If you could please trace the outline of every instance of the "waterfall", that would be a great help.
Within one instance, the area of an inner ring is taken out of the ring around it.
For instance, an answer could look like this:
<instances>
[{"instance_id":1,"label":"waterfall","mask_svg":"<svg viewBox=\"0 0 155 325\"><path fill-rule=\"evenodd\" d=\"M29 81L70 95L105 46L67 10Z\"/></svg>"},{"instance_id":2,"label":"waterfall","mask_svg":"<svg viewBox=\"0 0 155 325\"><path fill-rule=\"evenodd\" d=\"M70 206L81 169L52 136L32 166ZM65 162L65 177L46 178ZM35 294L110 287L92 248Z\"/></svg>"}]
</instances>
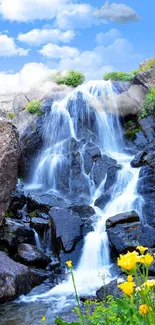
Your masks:
<instances>
[{"instance_id":1,"label":"waterfall","mask_svg":"<svg viewBox=\"0 0 155 325\"><path fill-rule=\"evenodd\" d=\"M37 185L41 191L53 191L63 194L63 189L60 185L61 181L60 176L65 170L70 171L71 167L71 156L70 143L73 138L79 145L79 160L82 166L80 175L82 195L85 195L85 189L88 188L89 204L94 208L96 215L94 223L94 231L90 232L85 238L82 254L77 268L74 272L77 289L79 294L94 294L97 288L103 285L102 280L99 275L103 270L109 274L107 281L111 280L111 273L110 269L111 265L108 239L106 231L106 220L110 217L122 212L129 211L133 209L137 210L141 217L142 198L137 194L137 186L140 169L133 169L130 164L132 157L125 153L123 140L123 136L115 99L115 94L113 90L113 84L109 81L93 81L79 87L61 101L56 103L52 106L50 116L47 116L44 128L44 146L42 154L38 159L36 165L36 170L32 180L31 188L36 189ZM103 210L95 206L94 202L104 191L107 174L97 188L91 173L86 173L84 167L83 154L87 141L92 142L99 148L102 155L106 155L116 160L121 167L117 173L117 178L115 183L110 190L111 198ZM59 285L47 292L38 296L29 297L28 301L32 301L39 299L51 300L55 296L60 297L69 295L73 293L73 288L70 276L68 281ZM76 173L69 172L69 179L66 183L66 189L65 196L67 192L70 199L73 197L72 176L76 177ZM83 188L83 181L87 184ZM23 300L27 301L27 297ZM84 138L86 141L82 142Z\"/></svg>"},{"instance_id":2,"label":"waterfall","mask_svg":"<svg viewBox=\"0 0 155 325\"><path fill-rule=\"evenodd\" d=\"M35 242L38 249L42 250L40 239L38 234L36 230L34 228L33 230L35 238Z\"/></svg>"}]
</instances>

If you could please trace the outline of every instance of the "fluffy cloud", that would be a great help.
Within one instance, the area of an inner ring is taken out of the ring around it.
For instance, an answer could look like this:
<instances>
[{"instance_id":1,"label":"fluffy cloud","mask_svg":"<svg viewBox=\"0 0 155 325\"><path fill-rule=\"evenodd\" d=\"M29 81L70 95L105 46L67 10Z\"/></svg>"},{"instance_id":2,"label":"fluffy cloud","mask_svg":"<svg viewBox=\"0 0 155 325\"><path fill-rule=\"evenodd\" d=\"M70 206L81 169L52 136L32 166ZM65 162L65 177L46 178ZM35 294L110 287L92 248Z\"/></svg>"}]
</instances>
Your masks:
<instances>
[{"instance_id":1,"label":"fluffy cloud","mask_svg":"<svg viewBox=\"0 0 155 325\"><path fill-rule=\"evenodd\" d=\"M116 39L121 37L122 35L120 31L117 29L113 28L108 31L109 32L103 33L98 33L96 36L96 42L99 44L107 45L115 41Z\"/></svg>"},{"instance_id":2,"label":"fluffy cloud","mask_svg":"<svg viewBox=\"0 0 155 325\"><path fill-rule=\"evenodd\" d=\"M91 5L82 3L84 4L73 4L63 10L58 13L56 18L55 25L61 29L79 28L83 28L90 27L95 23L97 23L97 19L93 16L94 9Z\"/></svg>"},{"instance_id":3,"label":"fluffy cloud","mask_svg":"<svg viewBox=\"0 0 155 325\"><path fill-rule=\"evenodd\" d=\"M1 0L0 3L0 11L4 18L9 20L16 21L28 21L38 19L50 19L55 17L58 12L64 8L71 0L18 0Z\"/></svg>"},{"instance_id":4,"label":"fluffy cloud","mask_svg":"<svg viewBox=\"0 0 155 325\"><path fill-rule=\"evenodd\" d=\"M39 51L43 56L54 59L72 58L74 58L78 56L80 52L79 51L77 48L66 46L61 46L63 47L50 43L46 45Z\"/></svg>"},{"instance_id":5,"label":"fluffy cloud","mask_svg":"<svg viewBox=\"0 0 155 325\"><path fill-rule=\"evenodd\" d=\"M15 56L13 55L26 56L28 54L29 50L26 50L22 48L16 46L16 45L13 38L11 38L6 35L1 35L0 33L0 54L1 58L3 56Z\"/></svg>"},{"instance_id":6,"label":"fluffy cloud","mask_svg":"<svg viewBox=\"0 0 155 325\"><path fill-rule=\"evenodd\" d=\"M131 8L124 4L119 4L115 3L109 4L109 1L106 1L104 5L98 9L94 11L94 16L102 20L102 19L107 20L114 22L121 23L126 23L130 21L135 21L140 20L140 18L135 11Z\"/></svg>"},{"instance_id":7,"label":"fluffy cloud","mask_svg":"<svg viewBox=\"0 0 155 325\"><path fill-rule=\"evenodd\" d=\"M2 72L0 74L0 85L1 85L0 89L0 93L11 93L9 92L15 93L13 92L27 91L33 86L40 83L42 80L46 80L51 74L51 70L43 64L41 63L29 63L25 65L24 66L19 73L14 74Z\"/></svg>"},{"instance_id":8,"label":"fluffy cloud","mask_svg":"<svg viewBox=\"0 0 155 325\"><path fill-rule=\"evenodd\" d=\"M13 21L31 21L37 19L51 19L56 18L55 25L59 27L64 29L77 28L89 27L95 24L103 23L107 21L112 21L116 22L123 23L130 21L135 21L140 19L136 12L131 8L124 4L119 4L115 3L109 4L108 0L101 8L96 8L90 5L85 3L81 3L77 4L72 0L19 0L0 0L0 12L3 18Z\"/></svg>"},{"instance_id":9,"label":"fluffy cloud","mask_svg":"<svg viewBox=\"0 0 155 325\"><path fill-rule=\"evenodd\" d=\"M118 38L111 44L107 46L102 45L96 46L92 51L88 51L78 52L80 54L72 57L68 57L64 56L58 63L51 61L51 67L62 71L70 69L79 70L85 74L87 80L94 79L102 79L103 75L107 72L112 71L131 71L134 67L138 66L139 62L142 58L141 55L137 54L132 44L126 39Z\"/></svg>"},{"instance_id":10,"label":"fluffy cloud","mask_svg":"<svg viewBox=\"0 0 155 325\"><path fill-rule=\"evenodd\" d=\"M71 30L69 30L65 32L63 32L58 29L34 29L29 32L24 34L19 34L17 39L20 41L25 43L31 46L39 46L42 44L48 43L49 41L54 43L58 43L60 42L65 43L69 43L75 37L75 33Z\"/></svg>"}]
</instances>

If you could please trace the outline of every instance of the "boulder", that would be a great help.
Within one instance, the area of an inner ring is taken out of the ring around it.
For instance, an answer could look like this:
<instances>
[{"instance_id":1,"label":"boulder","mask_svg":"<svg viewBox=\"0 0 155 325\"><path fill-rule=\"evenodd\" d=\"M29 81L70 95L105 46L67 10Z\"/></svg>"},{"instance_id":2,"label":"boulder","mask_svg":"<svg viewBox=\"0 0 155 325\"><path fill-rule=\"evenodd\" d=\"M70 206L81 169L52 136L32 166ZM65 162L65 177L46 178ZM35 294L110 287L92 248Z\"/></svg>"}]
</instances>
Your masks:
<instances>
[{"instance_id":1,"label":"boulder","mask_svg":"<svg viewBox=\"0 0 155 325\"><path fill-rule=\"evenodd\" d=\"M149 89L151 89L155 84L155 66L154 66L149 70L143 71L138 73L134 78L133 82L139 85L141 85L146 88Z\"/></svg>"},{"instance_id":2,"label":"boulder","mask_svg":"<svg viewBox=\"0 0 155 325\"><path fill-rule=\"evenodd\" d=\"M118 254L125 253L129 250L133 250L134 249L139 245L145 246L150 248L155 246L155 229L148 225L143 225L139 222L132 222L130 223L117 224L113 227L111 227L107 229L107 233L109 238L110 244L111 244L114 251ZM149 237L149 242L148 240Z\"/></svg>"},{"instance_id":3,"label":"boulder","mask_svg":"<svg viewBox=\"0 0 155 325\"><path fill-rule=\"evenodd\" d=\"M48 279L52 280L53 279L53 275L51 271L44 270L42 269L30 268L30 279L31 287L34 287L38 286L43 283L44 280Z\"/></svg>"},{"instance_id":4,"label":"boulder","mask_svg":"<svg viewBox=\"0 0 155 325\"><path fill-rule=\"evenodd\" d=\"M97 199L96 198L95 205L96 206L97 206L101 209L103 210L108 202L110 201L111 195L110 191L108 191L102 195Z\"/></svg>"},{"instance_id":5,"label":"boulder","mask_svg":"<svg viewBox=\"0 0 155 325\"><path fill-rule=\"evenodd\" d=\"M17 246L21 243L25 242L26 243L35 244L35 242L34 231L25 223L18 221L20 220L16 220L9 218L5 218L3 226L0 229L0 246L4 249L5 247L10 248L8 249L12 251L15 249L16 251Z\"/></svg>"},{"instance_id":6,"label":"boulder","mask_svg":"<svg viewBox=\"0 0 155 325\"><path fill-rule=\"evenodd\" d=\"M51 259L43 252L34 246L32 245L23 243L18 246L18 250L17 257L21 262L27 265L35 266L41 268L46 268L46 266L50 263Z\"/></svg>"},{"instance_id":7,"label":"boulder","mask_svg":"<svg viewBox=\"0 0 155 325\"><path fill-rule=\"evenodd\" d=\"M98 157L95 162L92 172L92 177L97 188L99 186L104 179L107 174L107 176L106 185L105 183L106 190L114 183L116 176L117 171L120 167L117 165L116 167L117 161L105 155L101 156L103 157Z\"/></svg>"},{"instance_id":8,"label":"boulder","mask_svg":"<svg viewBox=\"0 0 155 325\"><path fill-rule=\"evenodd\" d=\"M3 252L0 252L0 262L1 260L0 267L0 302L2 303L16 298L20 295L23 294L27 294L30 290L31 289L30 284L30 272L28 268L28 267L14 261L10 258Z\"/></svg>"},{"instance_id":9,"label":"boulder","mask_svg":"<svg viewBox=\"0 0 155 325\"><path fill-rule=\"evenodd\" d=\"M120 290L117 286L117 280L113 280L108 284L106 285L101 287L96 293L97 298L99 301L103 301L104 300L106 296L112 295L115 298L121 298L122 294Z\"/></svg>"},{"instance_id":10,"label":"boulder","mask_svg":"<svg viewBox=\"0 0 155 325\"><path fill-rule=\"evenodd\" d=\"M54 225L53 224L53 229L55 240L55 246L57 246L58 251L61 251L61 249L65 252L70 252L74 250L75 246L82 238L82 224L80 216L76 213L70 210L71 209L56 208L52 208L49 213L52 218Z\"/></svg>"},{"instance_id":11,"label":"boulder","mask_svg":"<svg viewBox=\"0 0 155 325\"><path fill-rule=\"evenodd\" d=\"M3 219L6 211L9 205L10 201L11 194L14 189L17 182L18 166L19 157L20 153L20 150L18 138L18 133L15 127L11 123L6 120L1 120L0 118L0 225L2 225Z\"/></svg>"},{"instance_id":12,"label":"boulder","mask_svg":"<svg viewBox=\"0 0 155 325\"><path fill-rule=\"evenodd\" d=\"M136 222L140 221L140 219L137 213L138 212L133 211L121 213L111 217L106 221L106 229L108 229L112 227L114 227L118 224L122 224Z\"/></svg>"}]
</instances>

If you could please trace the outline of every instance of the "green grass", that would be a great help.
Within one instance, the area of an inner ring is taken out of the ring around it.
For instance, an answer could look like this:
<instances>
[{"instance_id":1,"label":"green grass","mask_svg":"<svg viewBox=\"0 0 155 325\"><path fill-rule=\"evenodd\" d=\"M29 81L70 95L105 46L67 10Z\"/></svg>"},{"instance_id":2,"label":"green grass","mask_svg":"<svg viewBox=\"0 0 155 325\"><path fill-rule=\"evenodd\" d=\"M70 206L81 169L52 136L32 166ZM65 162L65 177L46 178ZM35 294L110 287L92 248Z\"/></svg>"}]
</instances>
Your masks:
<instances>
[{"instance_id":1,"label":"green grass","mask_svg":"<svg viewBox=\"0 0 155 325\"><path fill-rule=\"evenodd\" d=\"M12 112L10 112L9 111L8 116L12 121L13 119L15 116L16 115Z\"/></svg>"}]
</instances>

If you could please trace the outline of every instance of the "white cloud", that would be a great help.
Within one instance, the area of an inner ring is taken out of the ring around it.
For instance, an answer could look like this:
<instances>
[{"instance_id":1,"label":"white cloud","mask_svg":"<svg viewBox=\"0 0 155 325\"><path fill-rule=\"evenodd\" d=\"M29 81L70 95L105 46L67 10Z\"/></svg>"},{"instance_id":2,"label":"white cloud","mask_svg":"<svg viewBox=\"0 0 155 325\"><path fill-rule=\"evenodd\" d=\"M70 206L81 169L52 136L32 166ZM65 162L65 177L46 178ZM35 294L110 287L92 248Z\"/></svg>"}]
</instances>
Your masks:
<instances>
[{"instance_id":1,"label":"white cloud","mask_svg":"<svg viewBox=\"0 0 155 325\"><path fill-rule=\"evenodd\" d=\"M61 71L72 69L75 70L79 70L85 74L87 80L96 79L102 79L103 75L107 72L112 71L130 71L137 66L142 58L141 55L137 54L133 46L127 39L121 38L117 39L111 44L107 46L102 45L96 46L93 50L80 52L78 56L73 57L69 57L63 56L57 64L51 61L51 66Z\"/></svg>"},{"instance_id":2,"label":"white cloud","mask_svg":"<svg viewBox=\"0 0 155 325\"><path fill-rule=\"evenodd\" d=\"M140 20L140 18L136 12L131 8L128 6L124 4L119 4L115 3L109 4L109 1L106 1L104 5L98 9L94 11L94 14L96 18L100 19L109 20L113 22L122 23L126 23L130 21L135 21Z\"/></svg>"},{"instance_id":3,"label":"white cloud","mask_svg":"<svg viewBox=\"0 0 155 325\"><path fill-rule=\"evenodd\" d=\"M44 56L50 58L58 59L69 58L74 58L78 56L80 52L79 51L78 49L74 47L64 46L60 46L50 43L46 45L38 52L40 53Z\"/></svg>"},{"instance_id":4,"label":"white cloud","mask_svg":"<svg viewBox=\"0 0 155 325\"><path fill-rule=\"evenodd\" d=\"M16 21L28 21L38 19L51 19L55 17L58 12L64 8L71 0L18 0L1 0L0 5L0 11L4 18L9 20Z\"/></svg>"},{"instance_id":5,"label":"white cloud","mask_svg":"<svg viewBox=\"0 0 155 325\"><path fill-rule=\"evenodd\" d=\"M1 35L0 33L0 56L15 56L13 55L26 56L28 54L29 50L26 50L22 48L16 46L16 45L13 38L9 37L6 35Z\"/></svg>"},{"instance_id":6,"label":"white cloud","mask_svg":"<svg viewBox=\"0 0 155 325\"><path fill-rule=\"evenodd\" d=\"M113 28L111 29L107 32L106 33L102 33L102 32L97 34L96 37L96 42L99 44L107 45L115 41L116 39L121 37L122 35L122 33L117 29Z\"/></svg>"},{"instance_id":7,"label":"white cloud","mask_svg":"<svg viewBox=\"0 0 155 325\"><path fill-rule=\"evenodd\" d=\"M33 86L40 83L43 80L49 77L50 76L52 71L42 63L27 63L21 70L21 71L15 74L8 73L2 72L0 74L0 85L1 85L0 89L0 93L11 93L23 91L27 91Z\"/></svg>"},{"instance_id":8,"label":"white cloud","mask_svg":"<svg viewBox=\"0 0 155 325\"><path fill-rule=\"evenodd\" d=\"M58 43L60 42L65 43L69 43L75 36L75 34L73 30L69 30L65 32L63 32L58 29L34 29L29 32L24 34L19 34L17 40L25 43L31 46L38 46L49 42Z\"/></svg>"},{"instance_id":9,"label":"white cloud","mask_svg":"<svg viewBox=\"0 0 155 325\"><path fill-rule=\"evenodd\" d=\"M55 26L59 27L61 29L82 28L90 27L95 23L97 23L97 20L93 15L94 8L91 5L83 3L84 4L73 4L60 11L57 15L55 23Z\"/></svg>"}]
</instances>

